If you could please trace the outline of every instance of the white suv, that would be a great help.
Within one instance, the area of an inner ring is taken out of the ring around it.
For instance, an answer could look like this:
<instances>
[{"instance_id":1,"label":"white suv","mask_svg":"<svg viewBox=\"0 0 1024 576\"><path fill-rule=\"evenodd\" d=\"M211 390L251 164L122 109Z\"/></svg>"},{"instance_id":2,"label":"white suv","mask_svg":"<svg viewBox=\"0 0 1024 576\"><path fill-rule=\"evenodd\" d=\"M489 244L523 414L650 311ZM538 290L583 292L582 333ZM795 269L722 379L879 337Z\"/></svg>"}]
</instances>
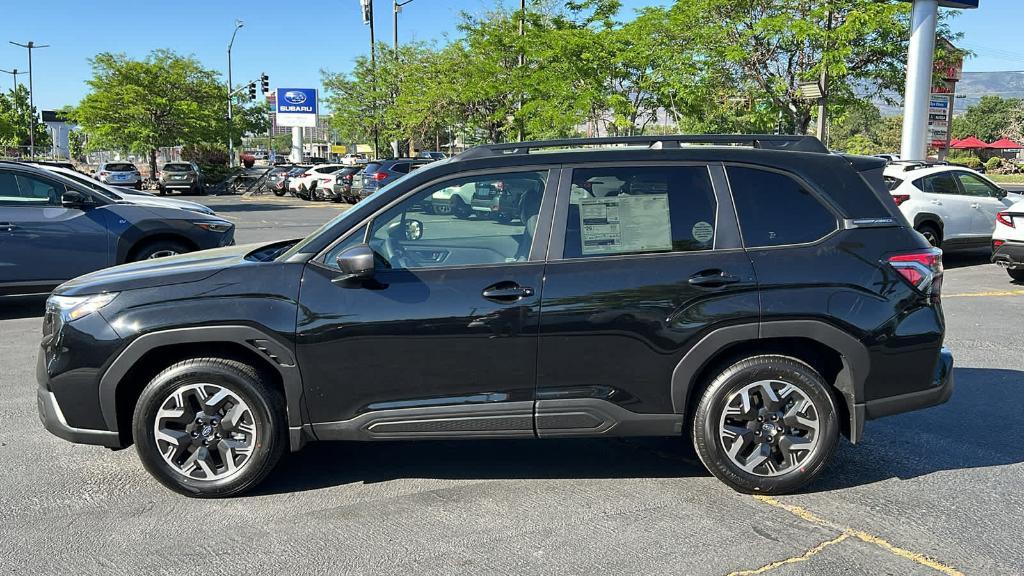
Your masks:
<instances>
[{"instance_id":1,"label":"white suv","mask_svg":"<svg viewBox=\"0 0 1024 576\"><path fill-rule=\"evenodd\" d=\"M1007 192L975 171L955 165L914 162L895 162L886 167L884 176L895 202L910 223L934 246L949 250L959 248L976 248L988 246L992 239L997 215L1020 198L1007 199Z\"/></svg>"},{"instance_id":2,"label":"white suv","mask_svg":"<svg viewBox=\"0 0 1024 576\"><path fill-rule=\"evenodd\" d=\"M1012 279L1018 282L1024 282L1024 201L1020 201L996 215L996 224L992 242L993 251L992 262L1006 268Z\"/></svg>"}]
</instances>

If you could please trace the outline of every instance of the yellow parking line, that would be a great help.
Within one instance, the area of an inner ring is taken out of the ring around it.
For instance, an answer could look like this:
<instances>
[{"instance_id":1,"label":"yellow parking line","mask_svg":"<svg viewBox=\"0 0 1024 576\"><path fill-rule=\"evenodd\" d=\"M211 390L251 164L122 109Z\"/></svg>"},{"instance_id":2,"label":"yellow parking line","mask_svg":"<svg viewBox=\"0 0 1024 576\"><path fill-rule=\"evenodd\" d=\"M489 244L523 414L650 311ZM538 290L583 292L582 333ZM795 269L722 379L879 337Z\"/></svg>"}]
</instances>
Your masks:
<instances>
[{"instance_id":1,"label":"yellow parking line","mask_svg":"<svg viewBox=\"0 0 1024 576\"><path fill-rule=\"evenodd\" d=\"M948 294L943 294L941 298L975 297L988 297L1011 296L1024 296L1024 289L1019 290L993 291L968 293Z\"/></svg>"},{"instance_id":2,"label":"yellow parking line","mask_svg":"<svg viewBox=\"0 0 1024 576\"><path fill-rule=\"evenodd\" d=\"M751 576L764 573L784 565L807 561L808 560L829 546L840 543L848 538L849 534L843 533L837 537L819 544L801 555L770 563L757 569L731 572L728 576Z\"/></svg>"},{"instance_id":3,"label":"yellow parking line","mask_svg":"<svg viewBox=\"0 0 1024 576\"><path fill-rule=\"evenodd\" d=\"M956 569L941 563L927 556L893 545L884 539L866 532L838 525L820 518L802 507L783 503L772 497L759 495L753 497L757 500L774 507L782 509L806 521L828 528L841 531L843 536L856 538L868 543L873 544L895 555L950 576L964 576L961 572ZM815 548L823 548L842 540L824 542ZM808 558L821 551L813 548L809 552L815 551ZM758 569L764 571L771 568ZM787 561L781 561L780 566ZM793 560L794 562L803 560ZM749 572L753 574L758 572Z\"/></svg>"}]
</instances>

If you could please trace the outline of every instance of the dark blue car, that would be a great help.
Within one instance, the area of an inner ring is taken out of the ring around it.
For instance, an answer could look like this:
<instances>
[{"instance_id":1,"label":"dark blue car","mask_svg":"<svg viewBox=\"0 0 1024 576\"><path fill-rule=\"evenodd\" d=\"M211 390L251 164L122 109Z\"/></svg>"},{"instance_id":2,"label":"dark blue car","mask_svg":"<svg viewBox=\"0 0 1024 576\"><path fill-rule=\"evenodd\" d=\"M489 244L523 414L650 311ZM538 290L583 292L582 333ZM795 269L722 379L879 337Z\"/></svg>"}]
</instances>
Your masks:
<instances>
[{"instance_id":1,"label":"dark blue car","mask_svg":"<svg viewBox=\"0 0 1024 576\"><path fill-rule=\"evenodd\" d=\"M217 217L180 209L149 206L113 201L76 182L51 172L17 163L0 162L0 296L45 293L66 280L113 265L234 244L234 224Z\"/></svg>"}]
</instances>

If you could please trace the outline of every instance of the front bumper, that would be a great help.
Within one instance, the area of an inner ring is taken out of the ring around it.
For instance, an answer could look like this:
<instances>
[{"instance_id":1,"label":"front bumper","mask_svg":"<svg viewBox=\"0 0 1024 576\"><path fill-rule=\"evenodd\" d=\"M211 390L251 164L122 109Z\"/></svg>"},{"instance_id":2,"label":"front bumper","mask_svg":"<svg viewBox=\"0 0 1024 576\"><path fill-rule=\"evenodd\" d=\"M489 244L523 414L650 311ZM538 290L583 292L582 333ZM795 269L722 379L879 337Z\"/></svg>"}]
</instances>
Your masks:
<instances>
[{"instance_id":1,"label":"front bumper","mask_svg":"<svg viewBox=\"0 0 1024 576\"><path fill-rule=\"evenodd\" d=\"M1024 242L1007 241L1001 245L994 248L991 260L994 263L1005 268L1014 269L1024 268Z\"/></svg>"},{"instance_id":2,"label":"front bumper","mask_svg":"<svg viewBox=\"0 0 1024 576\"><path fill-rule=\"evenodd\" d=\"M41 422L46 430L58 437L71 442L85 444L99 445L114 448L120 448L124 446L118 433L106 430L85 429L72 427L66 421L62 411L53 393L40 386L37 390L37 406Z\"/></svg>"},{"instance_id":3,"label":"front bumper","mask_svg":"<svg viewBox=\"0 0 1024 576\"><path fill-rule=\"evenodd\" d=\"M952 353L944 346L940 351L939 356L931 386L920 391L870 401L864 404L864 415L868 420L896 414L918 410L942 404L949 400L954 390L953 361Z\"/></svg>"}]
</instances>

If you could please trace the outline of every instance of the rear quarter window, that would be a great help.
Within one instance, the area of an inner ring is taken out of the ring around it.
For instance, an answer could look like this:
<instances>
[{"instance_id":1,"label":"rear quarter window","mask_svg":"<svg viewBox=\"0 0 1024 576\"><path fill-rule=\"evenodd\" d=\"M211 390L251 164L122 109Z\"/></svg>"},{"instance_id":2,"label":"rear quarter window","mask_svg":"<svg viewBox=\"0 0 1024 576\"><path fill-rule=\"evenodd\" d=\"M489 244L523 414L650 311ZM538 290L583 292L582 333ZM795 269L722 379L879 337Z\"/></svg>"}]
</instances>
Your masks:
<instances>
[{"instance_id":1,"label":"rear quarter window","mask_svg":"<svg viewBox=\"0 0 1024 576\"><path fill-rule=\"evenodd\" d=\"M730 166L727 171L744 242L747 247L766 247L810 243L823 238L838 228L838 221L834 213L824 206L818 198L795 179L782 173L746 167Z\"/></svg>"}]
</instances>

